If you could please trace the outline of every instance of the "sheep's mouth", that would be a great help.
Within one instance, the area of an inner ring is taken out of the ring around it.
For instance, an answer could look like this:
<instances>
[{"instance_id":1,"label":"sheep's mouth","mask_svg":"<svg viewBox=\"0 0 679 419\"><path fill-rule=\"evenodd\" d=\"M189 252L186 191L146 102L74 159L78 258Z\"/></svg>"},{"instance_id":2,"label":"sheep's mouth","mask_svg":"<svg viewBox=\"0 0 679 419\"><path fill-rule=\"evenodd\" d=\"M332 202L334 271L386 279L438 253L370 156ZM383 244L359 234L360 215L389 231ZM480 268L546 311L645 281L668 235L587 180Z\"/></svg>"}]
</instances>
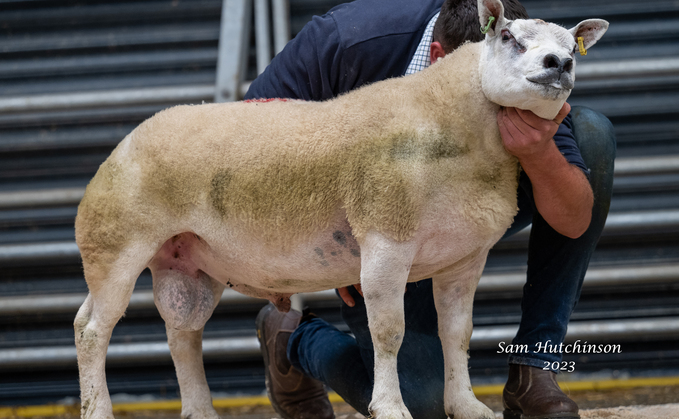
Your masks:
<instances>
[{"instance_id":1,"label":"sheep's mouth","mask_svg":"<svg viewBox=\"0 0 679 419\"><path fill-rule=\"evenodd\" d=\"M529 82L539 85L550 90L558 90L571 91L574 85L573 78L570 73L564 72L561 73L552 71L539 72L541 73L527 75L526 78Z\"/></svg>"},{"instance_id":2,"label":"sheep's mouth","mask_svg":"<svg viewBox=\"0 0 679 419\"><path fill-rule=\"evenodd\" d=\"M571 90L558 81L550 83L546 83L542 81L536 81L532 80L528 77L525 78L530 84L533 88L534 94L548 100L560 100L570 95Z\"/></svg>"},{"instance_id":3,"label":"sheep's mouth","mask_svg":"<svg viewBox=\"0 0 679 419\"><path fill-rule=\"evenodd\" d=\"M570 89L564 88L561 84L557 83L549 84L537 82L531 80L527 80L532 84L539 90L546 94L551 95L558 94L570 91Z\"/></svg>"}]
</instances>

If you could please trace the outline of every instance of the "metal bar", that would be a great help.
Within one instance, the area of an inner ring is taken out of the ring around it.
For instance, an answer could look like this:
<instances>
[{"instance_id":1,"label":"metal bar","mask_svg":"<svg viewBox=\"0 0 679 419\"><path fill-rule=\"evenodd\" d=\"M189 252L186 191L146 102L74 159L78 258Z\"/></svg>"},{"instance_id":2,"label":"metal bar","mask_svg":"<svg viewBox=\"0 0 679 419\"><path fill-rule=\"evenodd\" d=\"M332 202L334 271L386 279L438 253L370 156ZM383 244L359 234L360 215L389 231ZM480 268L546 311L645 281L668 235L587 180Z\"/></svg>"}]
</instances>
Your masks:
<instances>
[{"instance_id":1,"label":"metal bar","mask_svg":"<svg viewBox=\"0 0 679 419\"><path fill-rule=\"evenodd\" d=\"M238 100L240 87L243 82L246 70L252 8L252 0L223 0L217 71L217 84L214 98L214 102L228 102Z\"/></svg>"},{"instance_id":2,"label":"metal bar","mask_svg":"<svg viewBox=\"0 0 679 419\"><path fill-rule=\"evenodd\" d=\"M583 286L585 289L595 287L612 287L649 284L672 283L679 280L679 265L671 264L670 265L630 266L614 268L591 268L586 273ZM477 288L477 293L506 292L520 292L526 281L526 272L512 273L492 273L483 275Z\"/></svg>"},{"instance_id":3,"label":"metal bar","mask_svg":"<svg viewBox=\"0 0 679 419\"><path fill-rule=\"evenodd\" d=\"M41 314L76 313L85 300L87 294L61 294L57 295L43 295L10 297L2 297L0 300L0 316L17 316ZM136 292L133 297L137 294Z\"/></svg>"},{"instance_id":4,"label":"metal bar","mask_svg":"<svg viewBox=\"0 0 679 419\"><path fill-rule=\"evenodd\" d=\"M64 188L60 189L54 189L27 191L16 191L0 193L0 209L23 207L46 206L73 205L78 205L84 194L85 188Z\"/></svg>"},{"instance_id":5,"label":"metal bar","mask_svg":"<svg viewBox=\"0 0 679 419\"><path fill-rule=\"evenodd\" d=\"M85 107L98 107L149 104L163 102L172 102L176 103L205 100L210 100L214 94L214 85L194 85L192 86L181 86L118 90L112 91L93 91L74 93L41 95L18 97L0 98L0 112L25 112L32 111L65 109Z\"/></svg>"},{"instance_id":6,"label":"metal bar","mask_svg":"<svg viewBox=\"0 0 679 419\"><path fill-rule=\"evenodd\" d=\"M114 147L137 126L133 123L122 123L116 124L100 124L95 126L61 127L53 131L41 130L34 130L13 131L3 130L2 141L0 141L0 153L17 152L41 152L55 150L70 150L85 147ZM6 194L25 193L33 193L33 190L19 190L10 192L0 192L0 198ZM58 186L39 191L47 193L58 190ZM78 189L85 190L81 188L68 188L74 190Z\"/></svg>"},{"instance_id":7,"label":"metal bar","mask_svg":"<svg viewBox=\"0 0 679 419\"><path fill-rule=\"evenodd\" d=\"M172 24L141 26L128 31L118 30L113 32L107 28L98 28L89 30L84 33L78 30L61 31L57 37L51 32L39 33L33 32L33 36L7 37L0 38L0 49L4 54L84 49L117 47L141 45L165 45L175 43L189 44L194 43L213 42L218 39L219 33L216 22L209 22L185 23L180 26Z\"/></svg>"},{"instance_id":8,"label":"metal bar","mask_svg":"<svg viewBox=\"0 0 679 419\"><path fill-rule=\"evenodd\" d=\"M600 16L604 18L624 16L646 17L651 14L659 14L672 13L676 12L676 3L672 0L656 0L649 2L618 2L615 8L611 7L609 2L587 2L587 10L588 16ZM531 2L528 7L528 11L531 17L551 21L569 19L583 19L583 12L580 7L573 7L573 3L563 2Z\"/></svg>"},{"instance_id":9,"label":"metal bar","mask_svg":"<svg viewBox=\"0 0 679 419\"><path fill-rule=\"evenodd\" d=\"M215 66L217 59L217 51L213 46L193 49L148 51L111 54L93 54L62 57L44 57L37 58L4 60L0 61L0 78L16 78L19 74L22 78L43 76L93 74L123 69L127 71L134 70L153 70L199 65L209 67Z\"/></svg>"},{"instance_id":10,"label":"metal bar","mask_svg":"<svg viewBox=\"0 0 679 419\"><path fill-rule=\"evenodd\" d=\"M96 124L127 124L131 121L141 121L168 107L169 103L157 104L133 106L123 106L108 108L98 108L94 107L73 109L55 110L48 110L41 112L19 113L0 113L0 129L21 129L50 126L56 127L89 124L90 126Z\"/></svg>"},{"instance_id":11,"label":"metal bar","mask_svg":"<svg viewBox=\"0 0 679 419\"><path fill-rule=\"evenodd\" d=\"M76 294L40 295L15 297L0 297L0 316L16 316L32 314L38 314L75 313L80 307L85 300L87 294L81 293ZM133 293L128 306L128 310L133 310L150 309L155 308L154 298L152 289L144 291L137 291ZM235 291L228 289L223 293L220 302L223 304L266 304L267 300L258 299L246 296Z\"/></svg>"},{"instance_id":12,"label":"metal bar","mask_svg":"<svg viewBox=\"0 0 679 419\"><path fill-rule=\"evenodd\" d=\"M632 176L637 175L660 174L679 172L679 156L654 156L652 157L622 158L616 159L615 164L615 176Z\"/></svg>"},{"instance_id":13,"label":"metal bar","mask_svg":"<svg viewBox=\"0 0 679 419\"><path fill-rule=\"evenodd\" d=\"M608 96L591 97L590 95L573 98L568 102L572 105L585 106L598 111L610 118L624 118L633 117L636 119L642 116L649 116L672 115L679 113L676 93L669 91L654 92L653 96L649 96L647 92L633 92L621 94L613 100Z\"/></svg>"},{"instance_id":14,"label":"metal bar","mask_svg":"<svg viewBox=\"0 0 679 419\"><path fill-rule=\"evenodd\" d=\"M218 340L217 339L211 340L208 339L203 341L203 355L205 359L215 358L220 359L227 353L229 357L235 357L236 359L249 358L259 358L261 355L258 338L254 337L246 337L222 339Z\"/></svg>"},{"instance_id":15,"label":"metal bar","mask_svg":"<svg viewBox=\"0 0 679 419\"><path fill-rule=\"evenodd\" d=\"M584 80L618 78L641 77L673 75L679 74L679 58L673 57L664 58L658 57L657 58L640 60L627 60L584 63L578 64L575 69L576 80Z\"/></svg>"},{"instance_id":16,"label":"metal bar","mask_svg":"<svg viewBox=\"0 0 679 419\"><path fill-rule=\"evenodd\" d=\"M25 348L8 349L0 350L0 370L7 369L34 367L55 367L72 366L76 364L76 348L73 346L66 346L62 347L53 346L49 347Z\"/></svg>"},{"instance_id":17,"label":"metal bar","mask_svg":"<svg viewBox=\"0 0 679 419\"><path fill-rule=\"evenodd\" d=\"M290 39L290 25L289 4L289 0L272 0L273 16L274 42L274 53L277 54L281 52Z\"/></svg>"},{"instance_id":18,"label":"metal bar","mask_svg":"<svg viewBox=\"0 0 679 419\"><path fill-rule=\"evenodd\" d=\"M679 317L666 317L664 318L640 319L613 321L598 321L572 322L569 327L565 342L586 341L596 344L610 342L618 344L630 341L679 338ZM72 346L59 347L20 348L0 350L0 370L73 366L76 362L76 349ZM171 359L167 342L145 342L126 344L110 344L107 353L107 365L130 363L169 363ZM204 358L218 358L222 360L256 359L261 356L258 339L252 336L202 340ZM515 325L507 326L487 326L474 328L470 342L471 350L498 348L499 342L510 343L519 327Z\"/></svg>"},{"instance_id":19,"label":"metal bar","mask_svg":"<svg viewBox=\"0 0 679 419\"><path fill-rule=\"evenodd\" d=\"M614 235L626 234L630 232L656 231L659 229L665 230L670 229L675 229L679 227L679 211L674 209L669 210L647 211L640 211L609 214L604 230L605 235Z\"/></svg>"},{"instance_id":20,"label":"metal bar","mask_svg":"<svg viewBox=\"0 0 679 419\"><path fill-rule=\"evenodd\" d=\"M45 347L8 349L0 350L0 370L45 367L60 367L76 365L76 349L73 345L66 347ZM108 365L113 365L127 363L167 363L172 362L167 342L145 342L143 343L119 344L109 344L106 361ZM224 358L232 360L246 358L257 358L261 355L257 338L253 336L235 337L217 339L203 339L203 355L204 359L217 358Z\"/></svg>"},{"instance_id":21,"label":"metal bar","mask_svg":"<svg viewBox=\"0 0 679 419\"><path fill-rule=\"evenodd\" d=\"M673 283L679 281L679 265L675 264L668 265L619 267L615 268L593 268L587 272L583 285L585 289L596 287L611 287L639 285ZM72 294L43 295L0 297L0 316L17 316L42 314L75 313L86 299L86 293ZM520 292L526 280L525 272L493 273L483 275L477 289L477 294L500 292ZM293 308L300 310L305 303L340 303L334 290L326 290L317 292L296 294L293 303ZM219 303L229 305L265 305L268 301L247 296L226 288ZM128 308L131 311L145 309L153 309L155 305L152 290L133 292Z\"/></svg>"},{"instance_id":22,"label":"metal bar","mask_svg":"<svg viewBox=\"0 0 679 419\"><path fill-rule=\"evenodd\" d=\"M43 29L49 27L62 28L64 21L71 21L86 22L94 27L102 27L95 24L124 22L128 25L133 22L140 22L147 23L151 20L172 18L176 19L201 18L205 20L214 21L214 15L220 11L221 1L203 1L181 2L152 1L125 3L127 2L117 2L106 4L84 4L80 7L70 7L57 3L50 7L28 7L17 10L3 10L3 23L13 29L27 27L32 29L39 27ZM0 3L15 3L17 2L4 0Z\"/></svg>"},{"instance_id":23,"label":"metal bar","mask_svg":"<svg viewBox=\"0 0 679 419\"><path fill-rule=\"evenodd\" d=\"M338 297L334 289L329 289L331 290L327 290L309 293L304 293L300 294L303 298L303 302L327 302L338 301Z\"/></svg>"},{"instance_id":24,"label":"metal bar","mask_svg":"<svg viewBox=\"0 0 679 419\"><path fill-rule=\"evenodd\" d=\"M298 311L303 311L306 299L305 298L305 294L299 293L301 294L295 294L290 297L291 303L291 308Z\"/></svg>"},{"instance_id":25,"label":"metal bar","mask_svg":"<svg viewBox=\"0 0 679 419\"><path fill-rule=\"evenodd\" d=\"M55 242L24 244L0 245L0 267L7 264L28 263L34 264L36 261L55 260L74 262L80 260L80 255L79 250L75 242L71 241L65 242Z\"/></svg>"},{"instance_id":26,"label":"metal bar","mask_svg":"<svg viewBox=\"0 0 679 419\"><path fill-rule=\"evenodd\" d=\"M670 210L642 211L611 213L608 215L602 236L618 236L631 233L638 234L650 232L666 231L670 230L674 231L679 229L679 210L675 209L668 209ZM530 224L529 226L508 238L510 242L527 241L531 230Z\"/></svg>"},{"instance_id":27,"label":"metal bar","mask_svg":"<svg viewBox=\"0 0 679 419\"><path fill-rule=\"evenodd\" d=\"M255 27L256 49L256 55L257 73L261 74L269 64L271 60L271 41L269 4L269 0L254 0L255 12Z\"/></svg>"},{"instance_id":28,"label":"metal bar","mask_svg":"<svg viewBox=\"0 0 679 419\"><path fill-rule=\"evenodd\" d=\"M679 31L676 18L666 18L665 19L633 20L629 20L615 24L610 26L606 34L609 38L604 42L621 42L629 40L639 41L647 39L660 38L671 39L676 36Z\"/></svg>"}]
</instances>

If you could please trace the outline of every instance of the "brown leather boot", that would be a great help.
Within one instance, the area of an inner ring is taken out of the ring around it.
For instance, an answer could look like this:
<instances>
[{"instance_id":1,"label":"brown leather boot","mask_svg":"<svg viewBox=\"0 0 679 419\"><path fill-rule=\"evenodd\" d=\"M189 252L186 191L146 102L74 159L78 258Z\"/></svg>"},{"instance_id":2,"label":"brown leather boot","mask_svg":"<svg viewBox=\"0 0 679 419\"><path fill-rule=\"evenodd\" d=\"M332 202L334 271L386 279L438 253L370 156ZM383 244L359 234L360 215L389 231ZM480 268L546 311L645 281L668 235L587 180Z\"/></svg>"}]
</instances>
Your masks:
<instances>
[{"instance_id":1,"label":"brown leather boot","mask_svg":"<svg viewBox=\"0 0 679 419\"><path fill-rule=\"evenodd\" d=\"M529 366L510 364L509 378L503 390L504 419L579 419L578 408L577 404L561 391L556 381L556 373Z\"/></svg>"},{"instance_id":2,"label":"brown leather boot","mask_svg":"<svg viewBox=\"0 0 679 419\"><path fill-rule=\"evenodd\" d=\"M293 367L287 357L286 351L289 338L300 322L302 314L294 310L284 313L279 312L273 305L269 304L262 309L258 315L256 321L257 333L265 365L266 386L269 398L275 410L285 419L334 419L334 413L323 384L319 381L307 376Z\"/></svg>"}]
</instances>

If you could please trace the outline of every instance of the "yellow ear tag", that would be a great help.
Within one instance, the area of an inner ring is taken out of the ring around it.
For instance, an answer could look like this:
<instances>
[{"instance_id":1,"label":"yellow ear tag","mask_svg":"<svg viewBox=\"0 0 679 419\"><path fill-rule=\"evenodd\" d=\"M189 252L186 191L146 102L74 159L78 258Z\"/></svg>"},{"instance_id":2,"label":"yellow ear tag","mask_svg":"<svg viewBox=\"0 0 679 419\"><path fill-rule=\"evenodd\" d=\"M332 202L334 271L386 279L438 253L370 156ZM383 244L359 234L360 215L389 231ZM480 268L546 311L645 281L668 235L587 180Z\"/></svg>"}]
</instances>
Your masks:
<instances>
[{"instance_id":1,"label":"yellow ear tag","mask_svg":"<svg viewBox=\"0 0 679 419\"><path fill-rule=\"evenodd\" d=\"M578 37L577 39L580 55L583 56L587 55L587 51L584 47L583 41L584 41L583 37Z\"/></svg>"}]
</instances>

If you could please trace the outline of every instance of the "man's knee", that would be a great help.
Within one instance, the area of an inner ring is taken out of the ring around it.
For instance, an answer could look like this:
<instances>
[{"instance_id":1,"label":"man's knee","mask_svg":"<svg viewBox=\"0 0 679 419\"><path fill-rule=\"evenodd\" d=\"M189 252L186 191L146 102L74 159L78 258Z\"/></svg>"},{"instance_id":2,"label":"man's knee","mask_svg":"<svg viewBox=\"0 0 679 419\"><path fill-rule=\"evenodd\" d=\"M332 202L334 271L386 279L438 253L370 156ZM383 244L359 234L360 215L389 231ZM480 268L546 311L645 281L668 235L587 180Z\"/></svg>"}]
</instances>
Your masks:
<instances>
[{"instance_id":1,"label":"man's knee","mask_svg":"<svg viewBox=\"0 0 679 419\"><path fill-rule=\"evenodd\" d=\"M613 126L608 118L602 114L589 108L581 106L573 106L571 112L573 127L573 134L586 164L591 165L604 161L611 162L615 159L616 149L616 140Z\"/></svg>"},{"instance_id":2,"label":"man's knee","mask_svg":"<svg viewBox=\"0 0 679 419\"><path fill-rule=\"evenodd\" d=\"M614 163L616 152L616 142L614 130L610 121L602 114L586 107L574 106L571 111L573 127L573 133L584 161L590 172L589 178L594 196L594 206L592 214L592 220L589 231L598 232L591 237L599 237L604 226L608 214L611 199L614 174Z\"/></svg>"}]
</instances>

